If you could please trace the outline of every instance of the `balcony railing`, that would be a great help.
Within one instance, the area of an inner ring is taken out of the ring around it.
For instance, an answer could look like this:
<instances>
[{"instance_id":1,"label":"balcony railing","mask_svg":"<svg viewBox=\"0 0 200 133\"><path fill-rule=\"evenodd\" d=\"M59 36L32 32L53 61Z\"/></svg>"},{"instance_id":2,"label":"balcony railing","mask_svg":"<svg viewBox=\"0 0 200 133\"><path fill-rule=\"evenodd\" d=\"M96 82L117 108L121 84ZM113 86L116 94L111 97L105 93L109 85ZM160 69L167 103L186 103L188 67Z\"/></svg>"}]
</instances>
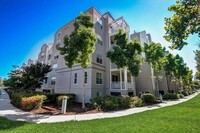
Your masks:
<instances>
[{"instance_id":1,"label":"balcony railing","mask_svg":"<svg viewBox=\"0 0 200 133\"><path fill-rule=\"evenodd\" d=\"M111 85L111 89L115 89L120 90L121 89L121 85L120 82L112 82ZM134 88L134 84L130 82L127 82L126 84L126 90L133 90ZM122 90L124 90L125 88L125 83L126 82L122 81Z\"/></svg>"}]
</instances>

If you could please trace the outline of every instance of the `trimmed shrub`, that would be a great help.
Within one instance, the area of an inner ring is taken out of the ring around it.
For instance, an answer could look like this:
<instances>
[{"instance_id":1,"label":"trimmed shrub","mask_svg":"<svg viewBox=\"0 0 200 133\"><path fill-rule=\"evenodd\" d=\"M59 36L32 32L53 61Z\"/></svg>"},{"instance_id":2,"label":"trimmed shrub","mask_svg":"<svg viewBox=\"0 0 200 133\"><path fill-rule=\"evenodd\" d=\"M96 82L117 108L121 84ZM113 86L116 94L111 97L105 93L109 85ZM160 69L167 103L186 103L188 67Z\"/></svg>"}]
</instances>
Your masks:
<instances>
[{"instance_id":1,"label":"trimmed shrub","mask_svg":"<svg viewBox=\"0 0 200 133\"><path fill-rule=\"evenodd\" d=\"M137 97L121 96L101 96L91 99L91 103L93 108L105 111L109 111L114 110L124 109L131 108L137 106L141 106L142 104L142 103L141 99Z\"/></svg>"},{"instance_id":2,"label":"trimmed shrub","mask_svg":"<svg viewBox=\"0 0 200 133\"><path fill-rule=\"evenodd\" d=\"M141 107L142 105L142 101L139 97L135 96L136 97L130 97L131 100L130 105L131 108L136 107Z\"/></svg>"},{"instance_id":3,"label":"trimmed shrub","mask_svg":"<svg viewBox=\"0 0 200 133\"><path fill-rule=\"evenodd\" d=\"M21 101L21 106L23 110L27 110L28 111L37 109L41 108L43 103L46 98L46 96L44 95L35 95L37 96L26 97L22 98Z\"/></svg>"},{"instance_id":4,"label":"trimmed shrub","mask_svg":"<svg viewBox=\"0 0 200 133\"><path fill-rule=\"evenodd\" d=\"M21 104L21 101L23 97L29 97L34 95L35 94L23 93L11 93L10 95L11 103L15 106L20 108Z\"/></svg>"},{"instance_id":5,"label":"trimmed shrub","mask_svg":"<svg viewBox=\"0 0 200 133\"><path fill-rule=\"evenodd\" d=\"M143 103L148 104L152 104L156 102L156 99L154 95L149 93L145 93L147 94L142 94L141 97Z\"/></svg>"},{"instance_id":6,"label":"trimmed shrub","mask_svg":"<svg viewBox=\"0 0 200 133\"><path fill-rule=\"evenodd\" d=\"M178 96L181 96L175 93L166 93L168 94L164 94L163 97L164 100L175 100L181 98Z\"/></svg>"},{"instance_id":7,"label":"trimmed shrub","mask_svg":"<svg viewBox=\"0 0 200 133\"><path fill-rule=\"evenodd\" d=\"M72 105L74 102L75 98L75 94L64 94L66 95L61 95L57 97L57 104L60 108L62 105L62 100L64 96L67 96L67 105Z\"/></svg>"},{"instance_id":8,"label":"trimmed shrub","mask_svg":"<svg viewBox=\"0 0 200 133\"><path fill-rule=\"evenodd\" d=\"M75 101L75 94L70 94L72 93L66 94L57 94L45 93L43 94L47 96L47 100L45 100L45 104L57 104L58 106L58 100L57 100L59 96L67 96L70 98L68 100L70 105L71 104Z\"/></svg>"}]
</instances>

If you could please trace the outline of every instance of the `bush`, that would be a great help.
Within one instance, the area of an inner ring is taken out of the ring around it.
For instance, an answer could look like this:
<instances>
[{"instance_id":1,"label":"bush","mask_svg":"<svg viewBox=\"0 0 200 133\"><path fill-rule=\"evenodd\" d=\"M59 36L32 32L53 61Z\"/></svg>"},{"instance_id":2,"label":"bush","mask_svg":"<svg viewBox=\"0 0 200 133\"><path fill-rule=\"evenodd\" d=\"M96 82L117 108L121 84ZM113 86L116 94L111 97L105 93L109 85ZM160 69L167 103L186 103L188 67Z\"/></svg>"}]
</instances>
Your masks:
<instances>
[{"instance_id":1,"label":"bush","mask_svg":"<svg viewBox=\"0 0 200 133\"><path fill-rule=\"evenodd\" d=\"M142 94L141 97L143 103L148 104L154 104L156 101L156 99L154 95L149 93L145 93L147 94Z\"/></svg>"},{"instance_id":2,"label":"bush","mask_svg":"<svg viewBox=\"0 0 200 133\"><path fill-rule=\"evenodd\" d=\"M129 98L131 99L130 107L132 108L133 107L141 107L142 105L142 100L140 98L136 96L137 97L133 97Z\"/></svg>"},{"instance_id":3,"label":"bush","mask_svg":"<svg viewBox=\"0 0 200 133\"><path fill-rule=\"evenodd\" d=\"M43 94L47 96L47 100L45 100L45 104L57 104L58 106L58 100L57 100L59 96L68 96L69 97L68 102L69 106L70 105L75 101L75 94L70 94L72 93L66 94L57 94L45 93Z\"/></svg>"},{"instance_id":4,"label":"bush","mask_svg":"<svg viewBox=\"0 0 200 133\"><path fill-rule=\"evenodd\" d=\"M166 93L168 94L164 94L163 97L164 100L175 100L180 98L180 95L179 95L175 93Z\"/></svg>"},{"instance_id":5,"label":"bush","mask_svg":"<svg viewBox=\"0 0 200 133\"><path fill-rule=\"evenodd\" d=\"M121 96L98 96L100 97L93 98L91 101L92 107L96 109L107 111L123 109L131 108L136 106L138 107L142 105L142 103L141 99L137 97Z\"/></svg>"},{"instance_id":6,"label":"bush","mask_svg":"<svg viewBox=\"0 0 200 133\"><path fill-rule=\"evenodd\" d=\"M10 93L10 95L11 103L15 106L20 108L21 104L21 101L23 97L29 97L34 95L35 94L31 94L27 93L29 94L25 93Z\"/></svg>"},{"instance_id":7,"label":"bush","mask_svg":"<svg viewBox=\"0 0 200 133\"><path fill-rule=\"evenodd\" d=\"M181 92L184 96L188 96L189 95L188 92L184 91L181 91Z\"/></svg>"},{"instance_id":8,"label":"bush","mask_svg":"<svg viewBox=\"0 0 200 133\"><path fill-rule=\"evenodd\" d=\"M179 98L184 98L184 95L182 94L178 94Z\"/></svg>"},{"instance_id":9,"label":"bush","mask_svg":"<svg viewBox=\"0 0 200 133\"><path fill-rule=\"evenodd\" d=\"M67 105L72 105L74 102L75 98L75 94L64 94L66 95L61 95L57 97L57 104L60 108L62 105L62 100L64 96L67 96Z\"/></svg>"},{"instance_id":10,"label":"bush","mask_svg":"<svg viewBox=\"0 0 200 133\"><path fill-rule=\"evenodd\" d=\"M43 103L46 98L46 96L44 95L35 95L37 96L26 97L22 98L21 102L21 106L23 110L27 110L28 111L37 109L41 108Z\"/></svg>"}]
</instances>

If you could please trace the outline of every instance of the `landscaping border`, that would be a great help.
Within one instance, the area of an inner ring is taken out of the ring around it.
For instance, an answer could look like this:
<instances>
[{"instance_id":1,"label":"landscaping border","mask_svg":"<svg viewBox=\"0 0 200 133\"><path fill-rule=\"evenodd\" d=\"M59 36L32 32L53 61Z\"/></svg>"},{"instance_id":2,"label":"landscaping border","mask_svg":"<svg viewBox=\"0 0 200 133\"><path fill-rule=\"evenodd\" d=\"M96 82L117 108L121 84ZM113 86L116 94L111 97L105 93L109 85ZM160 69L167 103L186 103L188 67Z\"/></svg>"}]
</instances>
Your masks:
<instances>
[{"instance_id":1,"label":"landscaping border","mask_svg":"<svg viewBox=\"0 0 200 133\"><path fill-rule=\"evenodd\" d=\"M75 121L90 120L97 119L108 118L124 116L128 115L142 112L150 110L158 109L163 107L175 105L189 100L199 94L199 92L193 94L189 96L187 96L181 99L173 101L165 101L162 103L152 105L143 107L140 107L128 109L117 111L106 112L100 113L88 114L68 115L58 115L54 116L48 115L42 115L34 114L29 112L25 112L15 107L10 103L10 99L6 91L4 90L2 90L2 94L0 96L0 116L4 117L11 120L23 121L41 123L48 123L59 122L70 121L74 120Z\"/></svg>"}]
</instances>

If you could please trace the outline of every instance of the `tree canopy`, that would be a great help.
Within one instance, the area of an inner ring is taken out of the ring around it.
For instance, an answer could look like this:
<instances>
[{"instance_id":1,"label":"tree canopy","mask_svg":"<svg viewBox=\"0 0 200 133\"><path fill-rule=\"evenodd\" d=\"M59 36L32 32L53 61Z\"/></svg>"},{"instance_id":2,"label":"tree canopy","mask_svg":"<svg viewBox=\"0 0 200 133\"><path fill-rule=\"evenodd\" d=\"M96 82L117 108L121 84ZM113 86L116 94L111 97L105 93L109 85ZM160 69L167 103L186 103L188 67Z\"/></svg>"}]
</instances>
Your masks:
<instances>
[{"instance_id":1,"label":"tree canopy","mask_svg":"<svg viewBox=\"0 0 200 133\"><path fill-rule=\"evenodd\" d=\"M4 85L15 91L19 91L34 92L36 88L40 88L43 82L46 77L46 74L51 71L50 65L43 64L39 62L35 63L37 64L32 64L29 66L27 66L22 69L18 69L14 70L9 73L9 79L8 79L4 81Z\"/></svg>"},{"instance_id":2,"label":"tree canopy","mask_svg":"<svg viewBox=\"0 0 200 133\"><path fill-rule=\"evenodd\" d=\"M186 41L189 36L190 35L195 34L199 34L200 37L200 0L177 0L175 4L169 7L168 10L174 12L173 16L169 18L165 18L165 32L166 30L165 36L164 36L166 40L172 43L171 46L172 49L177 49L181 50L187 43Z\"/></svg>"},{"instance_id":3,"label":"tree canopy","mask_svg":"<svg viewBox=\"0 0 200 133\"><path fill-rule=\"evenodd\" d=\"M85 69L90 63L90 55L94 52L95 48L95 44L97 40L96 37L96 35L93 28L94 26L94 24L92 20L90 15L85 14L81 13L75 20L74 27L74 31L69 35L71 36L65 36L64 39L64 46L60 48L59 49L61 54L64 55L64 58L66 62L66 64L70 69L75 64L80 63L82 67L83 68Z\"/></svg>"},{"instance_id":4,"label":"tree canopy","mask_svg":"<svg viewBox=\"0 0 200 133\"><path fill-rule=\"evenodd\" d=\"M165 59L164 61L165 51L165 47L164 49L160 43L156 43L152 42L153 43L145 43L144 46L145 59L146 61L147 62L152 65L153 69L154 72L157 73L161 70L162 70L164 65Z\"/></svg>"},{"instance_id":5,"label":"tree canopy","mask_svg":"<svg viewBox=\"0 0 200 133\"><path fill-rule=\"evenodd\" d=\"M74 27L74 31L69 35L71 36L65 36L64 39L64 46L60 48L59 49L61 54L64 55L64 58L67 66L71 69L74 64L80 63L80 64L83 69L83 80L82 85L83 83L82 92L82 108L85 108L85 84L84 79L85 73L84 71L90 63L91 54L94 52L95 48L95 44L97 40L96 35L94 29L94 24L90 15L81 13L75 20Z\"/></svg>"},{"instance_id":6,"label":"tree canopy","mask_svg":"<svg viewBox=\"0 0 200 133\"><path fill-rule=\"evenodd\" d=\"M140 44L137 40L131 41L129 41L127 36L128 36L126 32L120 29L118 34L115 35L114 38L116 42L116 44L111 50L107 52L107 56L111 61L111 62L116 64L118 68L127 68L133 76L137 76L139 73L141 66L142 61L142 57L140 56L142 51L142 48Z\"/></svg>"}]
</instances>

